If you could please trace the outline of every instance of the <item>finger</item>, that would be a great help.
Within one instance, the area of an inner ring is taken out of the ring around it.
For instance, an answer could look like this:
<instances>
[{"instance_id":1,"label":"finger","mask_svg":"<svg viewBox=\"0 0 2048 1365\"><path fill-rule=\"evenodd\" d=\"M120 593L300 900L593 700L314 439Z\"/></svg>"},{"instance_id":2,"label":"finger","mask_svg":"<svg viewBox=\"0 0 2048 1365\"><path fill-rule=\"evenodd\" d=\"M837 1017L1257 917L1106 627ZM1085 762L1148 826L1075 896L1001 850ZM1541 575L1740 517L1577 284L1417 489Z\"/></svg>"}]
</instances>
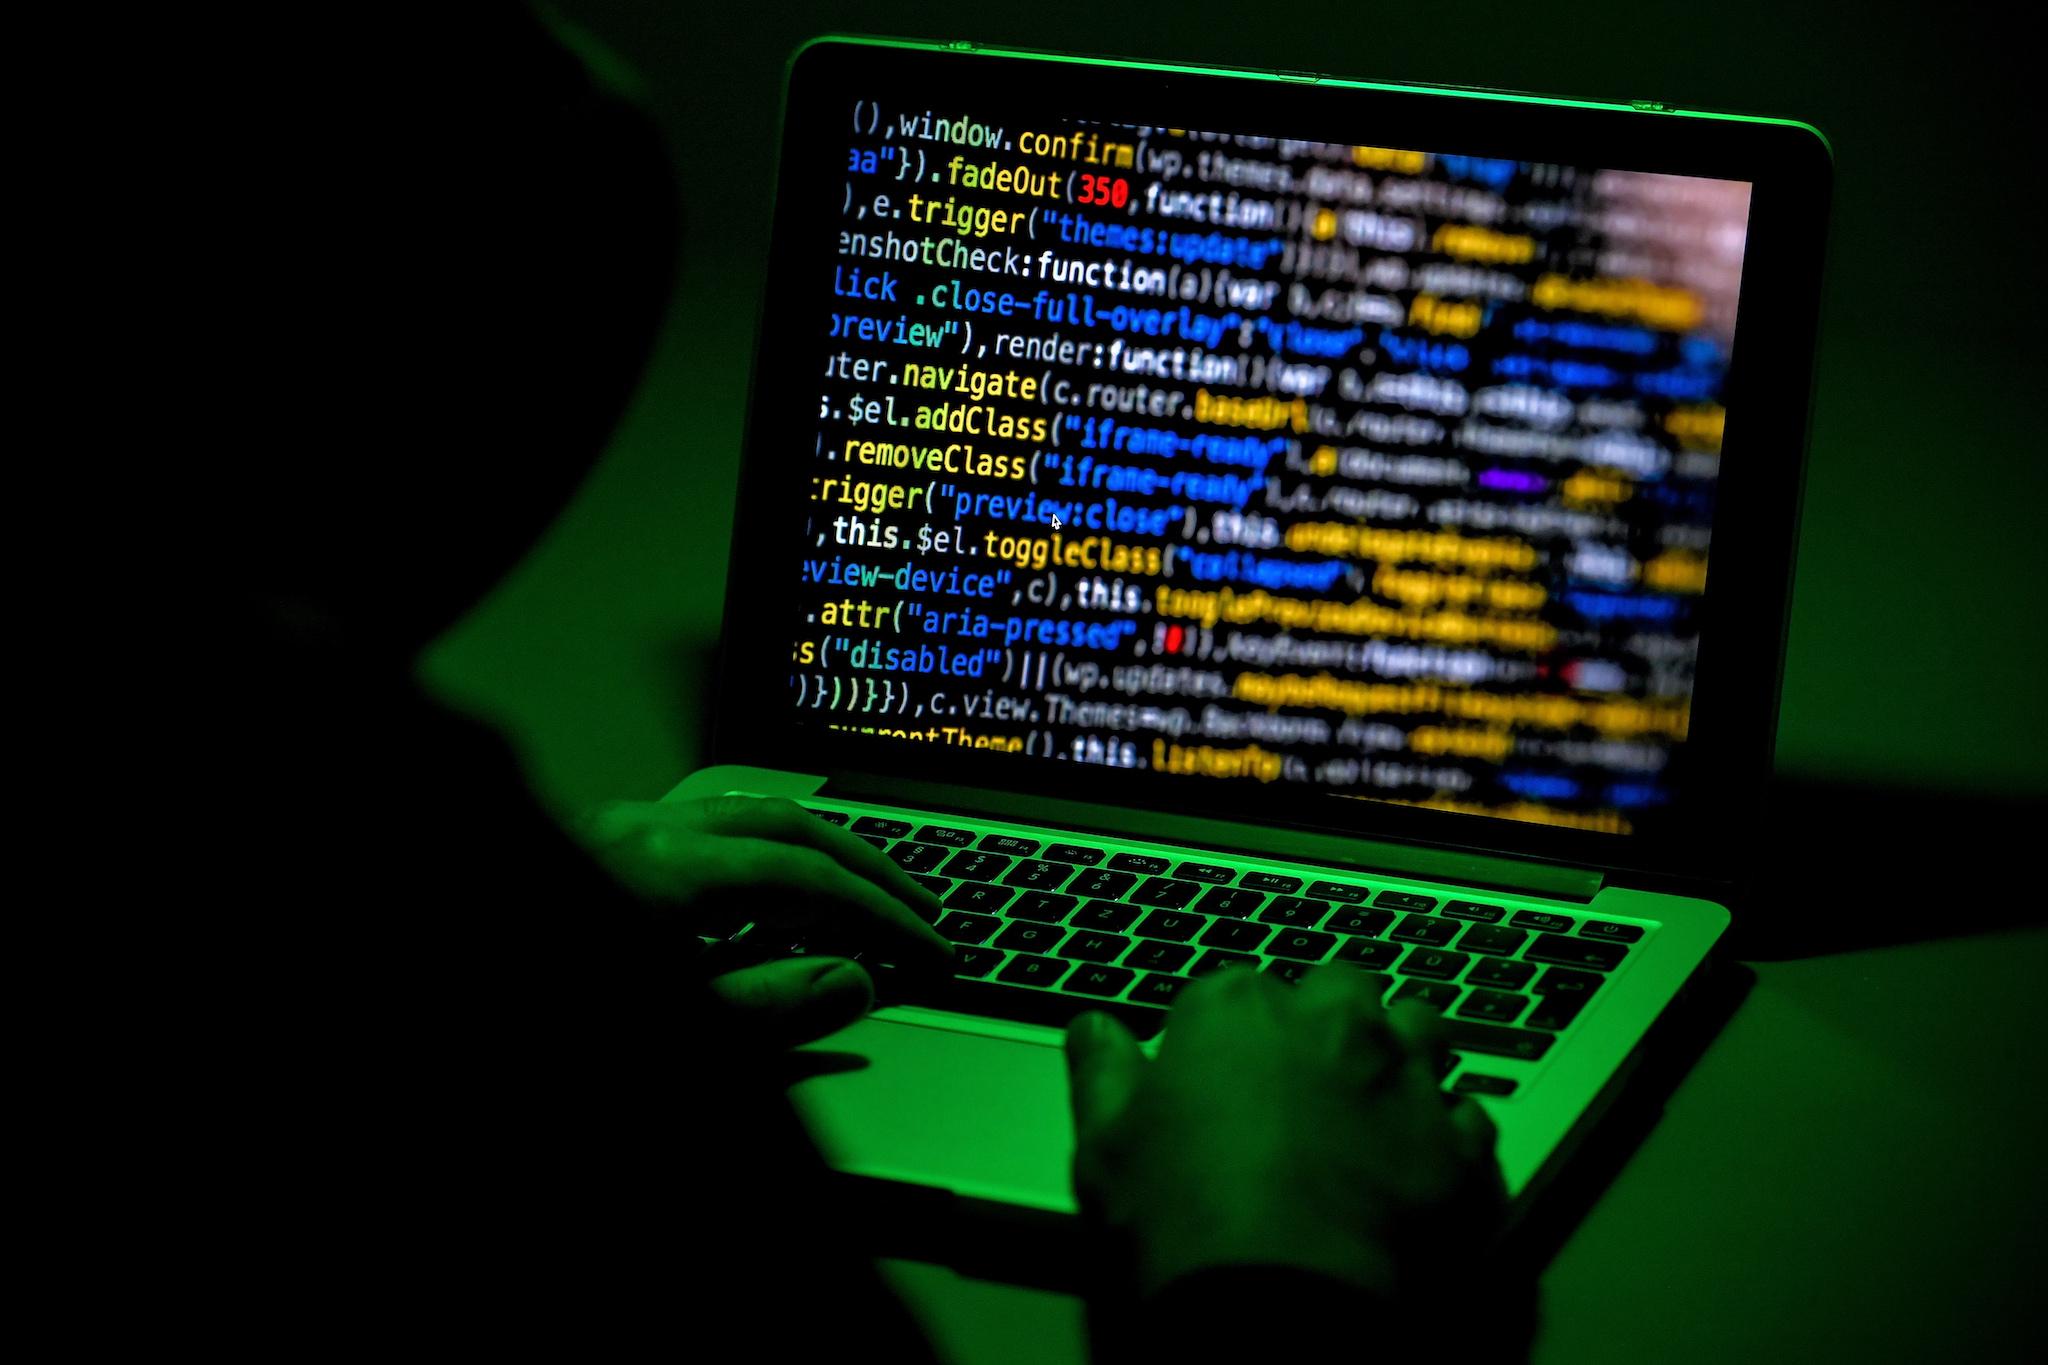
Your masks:
<instances>
[{"instance_id":1,"label":"finger","mask_svg":"<svg viewBox=\"0 0 2048 1365\"><path fill-rule=\"evenodd\" d=\"M950 963L954 946L897 898L816 850L764 839L726 839L727 851L737 859L732 893L743 895L759 916L768 920L825 919L833 929L861 941L872 939L877 952L913 954L911 960L938 966Z\"/></svg>"},{"instance_id":2,"label":"finger","mask_svg":"<svg viewBox=\"0 0 2048 1365\"><path fill-rule=\"evenodd\" d=\"M1365 1072L1361 1078L1366 1084L1398 1062L1405 1047L1394 1039L1380 997L1384 983L1372 975L1343 964L1325 964L1304 975L1294 994L1295 1009L1305 1016L1331 1058Z\"/></svg>"},{"instance_id":3,"label":"finger","mask_svg":"<svg viewBox=\"0 0 2048 1365\"><path fill-rule=\"evenodd\" d=\"M1397 1002L1386 1011L1387 1025L1407 1053L1432 1063L1440 1063L1448 1057L1448 1031L1439 1012L1432 1007L1412 997Z\"/></svg>"},{"instance_id":4,"label":"finger","mask_svg":"<svg viewBox=\"0 0 2048 1365\"><path fill-rule=\"evenodd\" d=\"M1066 1035L1066 1057L1069 1071L1070 1099L1077 1135L1092 1134L1123 1111L1139 1078L1145 1060L1133 1035L1116 1018L1098 1011L1089 1011L1070 1022Z\"/></svg>"},{"instance_id":5,"label":"finger","mask_svg":"<svg viewBox=\"0 0 2048 1365\"><path fill-rule=\"evenodd\" d=\"M1485 1160L1490 1162L1494 1157L1498 1131L1487 1111L1469 1095L1460 1096L1449 1112L1461 1153L1469 1160Z\"/></svg>"},{"instance_id":6,"label":"finger","mask_svg":"<svg viewBox=\"0 0 2048 1365\"><path fill-rule=\"evenodd\" d=\"M1405 1055L1402 1071L1408 1085L1418 1093L1440 1094L1439 1082L1447 1072L1450 1060L1448 1031L1438 1010L1411 997L1395 1003L1387 1012L1388 1029L1399 1042Z\"/></svg>"},{"instance_id":7,"label":"finger","mask_svg":"<svg viewBox=\"0 0 2048 1365\"><path fill-rule=\"evenodd\" d=\"M1273 1045L1288 1032L1290 999L1295 988L1264 972L1255 964L1230 964L1197 977L1175 996L1171 1013L1172 1026L1159 1033L1151 1050L1160 1060L1191 1058L1198 1069L1214 1066L1216 1057L1256 1055L1263 1046Z\"/></svg>"},{"instance_id":8,"label":"finger","mask_svg":"<svg viewBox=\"0 0 2048 1365\"><path fill-rule=\"evenodd\" d=\"M873 988L867 975L856 963L836 958L788 958L710 978L709 988L738 1012L757 1041L774 1046L791 1046L825 1037L863 1016L873 1004Z\"/></svg>"},{"instance_id":9,"label":"finger","mask_svg":"<svg viewBox=\"0 0 2048 1365\"><path fill-rule=\"evenodd\" d=\"M1385 1011L1379 1003L1386 982L1376 975L1342 963L1328 963L1312 969L1303 976L1294 994L1297 1008L1318 1015L1327 1014L1367 1026L1375 1031L1384 1031L1387 1025Z\"/></svg>"},{"instance_id":10,"label":"finger","mask_svg":"<svg viewBox=\"0 0 2048 1365\"><path fill-rule=\"evenodd\" d=\"M849 831L819 819L794 802L783 798L727 797L705 802L704 814L712 828L722 833L774 840L813 849L920 911L926 923L935 921L939 913L937 897L910 878L909 874L875 847Z\"/></svg>"},{"instance_id":11,"label":"finger","mask_svg":"<svg viewBox=\"0 0 2048 1365\"><path fill-rule=\"evenodd\" d=\"M1249 963L1232 962L1207 972L1191 982L1175 997L1173 1010L1176 1020L1183 1022L1220 1009L1226 1011L1250 1007L1272 1008L1290 989L1260 969L1257 960Z\"/></svg>"}]
</instances>

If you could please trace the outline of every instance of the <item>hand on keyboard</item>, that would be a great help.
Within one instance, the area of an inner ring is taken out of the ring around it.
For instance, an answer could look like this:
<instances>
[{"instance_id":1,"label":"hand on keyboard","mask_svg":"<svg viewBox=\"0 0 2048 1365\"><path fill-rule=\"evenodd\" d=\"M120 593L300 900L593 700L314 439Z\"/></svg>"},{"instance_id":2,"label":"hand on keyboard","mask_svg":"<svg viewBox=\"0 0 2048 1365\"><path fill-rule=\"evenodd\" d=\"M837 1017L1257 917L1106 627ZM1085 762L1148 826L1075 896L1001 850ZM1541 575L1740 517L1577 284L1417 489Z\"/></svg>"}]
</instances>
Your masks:
<instances>
[{"instance_id":1,"label":"hand on keyboard","mask_svg":"<svg viewBox=\"0 0 2048 1365\"><path fill-rule=\"evenodd\" d=\"M600 809L584 827L595 852L628 884L658 903L672 904L694 929L720 938L749 921L747 966L712 978L713 988L758 1021L770 1041L794 1044L828 1034L865 1012L872 1000L872 984L858 964L835 955L949 972L954 946L929 926L941 914L935 896L859 836L815 818L787 799L729 796L689 802L613 803Z\"/></svg>"},{"instance_id":2,"label":"hand on keyboard","mask_svg":"<svg viewBox=\"0 0 2048 1365\"><path fill-rule=\"evenodd\" d=\"M1148 1293L1184 1273L1212 1265L1280 1263L1323 1271L1393 1297L1440 1270L1445 1237L1468 1250L1484 1245L1498 1223L1503 1197L1490 1120L1467 1098L1448 1106L1437 1085L1445 1064L1436 1012L1407 1003L1386 1011L1368 975L1342 965L1312 969L1291 989L1268 974L1234 967L1195 982L1180 994L1155 1060L1147 1060L1128 1030L1106 1014L1083 1015L1068 1031L1068 1053L1077 1138L1074 1176L1081 1207L1127 1245L1139 1292Z\"/></svg>"}]
</instances>

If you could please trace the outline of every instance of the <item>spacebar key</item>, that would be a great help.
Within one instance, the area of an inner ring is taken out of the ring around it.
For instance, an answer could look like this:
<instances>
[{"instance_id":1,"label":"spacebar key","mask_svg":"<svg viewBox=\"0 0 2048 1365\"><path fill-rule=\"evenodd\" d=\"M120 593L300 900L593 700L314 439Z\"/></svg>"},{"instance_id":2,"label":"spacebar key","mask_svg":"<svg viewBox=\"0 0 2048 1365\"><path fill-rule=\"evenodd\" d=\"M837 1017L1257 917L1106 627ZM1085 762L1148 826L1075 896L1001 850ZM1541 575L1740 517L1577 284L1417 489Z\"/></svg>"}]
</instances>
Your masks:
<instances>
[{"instance_id":1,"label":"spacebar key","mask_svg":"<svg viewBox=\"0 0 2048 1365\"><path fill-rule=\"evenodd\" d=\"M1121 1020L1140 1041L1158 1034L1169 1012L1165 1008L1098 999L1064 992L985 981L954 978L946 981L892 981L893 989L878 989L879 1002L921 1006L1063 1028L1073 1018L1089 1010L1107 1013Z\"/></svg>"},{"instance_id":2,"label":"spacebar key","mask_svg":"<svg viewBox=\"0 0 2048 1365\"><path fill-rule=\"evenodd\" d=\"M1555 1040L1555 1035L1525 1029L1445 1019L1449 1047L1458 1050L1530 1061L1540 1060Z\"/></svg>"}]
</instances>

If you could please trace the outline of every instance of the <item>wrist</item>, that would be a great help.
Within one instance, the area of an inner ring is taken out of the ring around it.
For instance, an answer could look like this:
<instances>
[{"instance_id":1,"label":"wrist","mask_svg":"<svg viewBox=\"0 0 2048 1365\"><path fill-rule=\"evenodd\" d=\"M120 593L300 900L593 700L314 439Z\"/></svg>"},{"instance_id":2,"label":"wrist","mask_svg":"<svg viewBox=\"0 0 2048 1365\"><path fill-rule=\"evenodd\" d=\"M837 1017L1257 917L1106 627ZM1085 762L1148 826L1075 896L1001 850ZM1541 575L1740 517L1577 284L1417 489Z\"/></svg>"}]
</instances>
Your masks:
<instances>
[{"instance_id":1,"label":"wrist","mask_svg":"<svg viewBox=\"0 0 2048 1365\"><path fill-rule=\"evenodd\" d=\"M1174 1281L1207 1269L1253 1265L1294 1267L1319 1273L1382 1297L1391 1297L1395 1287L1394 1259L1377 1239L1361 1236L1334 1225L1326 1213L1308 1212L1297 1218L1265 1218L1227 1225L1210 1220L1140 1231L1135 1239L1136 1289L1147 1297Z\"/></svg>"}]
</instances>

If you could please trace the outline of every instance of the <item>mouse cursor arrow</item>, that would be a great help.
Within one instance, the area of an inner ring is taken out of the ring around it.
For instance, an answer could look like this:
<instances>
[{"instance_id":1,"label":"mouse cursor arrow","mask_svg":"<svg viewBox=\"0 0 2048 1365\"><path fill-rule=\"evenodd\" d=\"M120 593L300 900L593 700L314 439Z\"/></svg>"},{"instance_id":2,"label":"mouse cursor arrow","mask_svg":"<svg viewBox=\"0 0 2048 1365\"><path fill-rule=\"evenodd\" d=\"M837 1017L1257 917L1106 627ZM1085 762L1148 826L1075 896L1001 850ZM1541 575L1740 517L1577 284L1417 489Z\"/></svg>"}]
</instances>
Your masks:
<instances>
[{"instance_id":1,"label":"mouse cursor arrow","mask_svg":"<svg viewBox=\"0 0 2048 1365\"><path fill-rule=\"evenodd\" d=\"M1058 517L1054 515L1051 521L1051 526L1053 530L1057 531L1061 529L1061 523Z\"/></svg>"}]
</instances>

